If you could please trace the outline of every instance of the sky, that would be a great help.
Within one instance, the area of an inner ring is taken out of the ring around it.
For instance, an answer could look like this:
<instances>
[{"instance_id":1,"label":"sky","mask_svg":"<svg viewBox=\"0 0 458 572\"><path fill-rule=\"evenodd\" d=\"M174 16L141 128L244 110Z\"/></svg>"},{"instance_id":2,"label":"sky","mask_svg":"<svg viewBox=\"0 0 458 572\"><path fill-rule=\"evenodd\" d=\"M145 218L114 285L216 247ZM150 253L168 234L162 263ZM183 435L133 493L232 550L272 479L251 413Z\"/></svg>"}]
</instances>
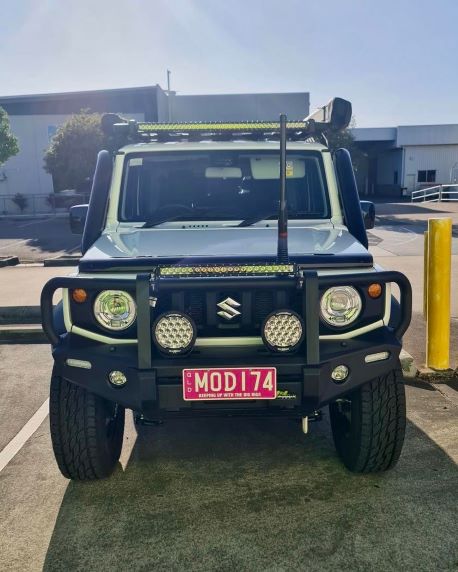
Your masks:
<instances>
[{"instance_id":1,"label":"sky","mask_svg":"<svg viewBox=\"0 0 458 572\"><path fill-rule=\"evenodd\" d=\"M166 70L171 69L171 88L181 94L310 91L312 110L336 95L351 100L357 127L418 124L458 123L458 0L104 0L0 0L0 96L152 85L166 86Z\"/></svg>"}]
</instances>

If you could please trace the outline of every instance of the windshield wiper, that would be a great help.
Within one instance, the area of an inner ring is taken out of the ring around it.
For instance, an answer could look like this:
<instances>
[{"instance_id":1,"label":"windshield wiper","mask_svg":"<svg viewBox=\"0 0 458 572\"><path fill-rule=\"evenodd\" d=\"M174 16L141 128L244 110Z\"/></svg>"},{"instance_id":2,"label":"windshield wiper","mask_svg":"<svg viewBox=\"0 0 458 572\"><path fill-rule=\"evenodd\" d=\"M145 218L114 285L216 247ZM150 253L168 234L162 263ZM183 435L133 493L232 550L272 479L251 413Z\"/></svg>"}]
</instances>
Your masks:
<instances>
[{"instance_id":1,"label":"windshield wiper","mask_svg":"<svg viewBox=\"0 0 458 572\"><path fill-rule=\"evenodd\" d=\"M189 207L181 208L181 213L157 215L149 218L141 228L151 228L166 222L170 222L180 220L196 220L196 216L200 217L204 215L218 211L218 216L224 215L228 216L232 213L227 209L221 209L218 207L197 207L193 208ZM218 220L220 219L202 219L200 220Z\"/></svg>"},{"instance_id":2,"label":"windshield wiper","mask_svg":"<svg viewBox=\"0 0 458 572\"><path fill-rule=\"evenodd\" d=\"M250 226L262 220L271 218L275 216L278 216L278 210L266 212L262 214L258 215L254 217L248 218L242 221L237 225L235 226L240 227L245 227Z\"/></svg>"},{"instance_id":3,"label":"windshield wiper","mask_svg":"<svg viewBox=\"0 0 458 572\"><path fill-rule=\"evenodd\" d=\"M154 219L152 218L145 222L145 224L140 228L151 228L157 226L166 222L171 222L184 218L188 217L190 215L178 214L176 215L159 217Z\"/></svg>"},{"instance_id":4,"label":"windshield wiper","mask_svg":"<svg viewBox=\"0 0 458 572\"><path fill-rule=\"evenodd\" d=\"M239 223L236 227L245 227L250 226L265 219L269 219L273 217L277 217L278 211L274 211L264 212L264 213L254 217L248 218ZM322 217L322 213L312 212L298 211L293 212L289 212L288 215L297 218L304 215L304 218L313 218L313 214L320 218Z\"/></svg>"}]
</instances>

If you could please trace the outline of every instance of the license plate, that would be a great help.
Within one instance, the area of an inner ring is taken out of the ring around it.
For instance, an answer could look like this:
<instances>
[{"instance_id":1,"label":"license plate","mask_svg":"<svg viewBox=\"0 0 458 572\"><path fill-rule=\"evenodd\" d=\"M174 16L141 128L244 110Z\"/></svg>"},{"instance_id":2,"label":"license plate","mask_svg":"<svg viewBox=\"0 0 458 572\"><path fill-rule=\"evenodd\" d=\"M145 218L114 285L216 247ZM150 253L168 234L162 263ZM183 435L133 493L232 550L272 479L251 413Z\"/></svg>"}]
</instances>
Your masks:
<instances>
[{"instance_id":1,"label":"license plate","mask_svg":"<svg viewBox=\"0 0 458 572\"><path fill-rule=\"evenodd\" d=\"M183 398L187 401L212 400L241 400L276 399L276 369L272 367L261 367L259 368L215 368L187 369L183 370Z\"/></svg>"}]
</instances>

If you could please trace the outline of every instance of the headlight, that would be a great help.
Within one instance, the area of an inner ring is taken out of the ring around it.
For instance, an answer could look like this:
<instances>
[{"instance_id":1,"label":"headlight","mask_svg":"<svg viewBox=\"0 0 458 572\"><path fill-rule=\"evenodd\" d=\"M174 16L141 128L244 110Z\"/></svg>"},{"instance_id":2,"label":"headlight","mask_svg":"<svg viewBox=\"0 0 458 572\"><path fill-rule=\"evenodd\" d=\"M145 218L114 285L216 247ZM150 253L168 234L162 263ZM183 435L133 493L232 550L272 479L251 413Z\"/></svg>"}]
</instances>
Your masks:
<instances>
[{"instance_id":1,"label":"headlight","mask_svg":"<svg viewBox=\"0 0 458 572\"><path fill-rule=\"evenodd\" d=\"M188 352L194 344L196 337L196 329L193 320L189 317L178 312L168 312L158 317L153 326L153 338L159 350L165 353L172 354L183 354Z\"/></svg>"},{"instance_id":2,"label":"headlight","mask_svg":"<svg viewBox=\"0 0 458 572\"><path fill-rule=\"evenodd\" d=\"M120 331L126 329L134 323L137 313L135 301L130 294L124 291L112 290L107 290L101 292L97 297L94 303L94 315L98 322L104 327L110 330Z\"/></svg>"},{"instance_id":3,"label":"headlight","mask_svg":"<svg viewBox=\"0 0 458 572\"><path fill-rule=\"evenodd\" d=\"M320 307L321 311L321 315L325 322L333 326L341 327L349 325L356 320L360 313L362 308L362 303L360 295L354 287L350 286L337 286L332 287L325 291L321 298Z\"/></svg>"},{"instance_id":4,"label":"headlight","mask_svg":"<svg viewBox=\"0 0 458 572\"><path fill-rule=\"evenodd\" d=\"M299 315L291 311L286 310L282 311L277 311L269 315L264 322L262 329L262 337L264 342L268 348L274 351L291 351L297 348L303 338L304 333L303 322Z\"/></svg>"}]
</instances>

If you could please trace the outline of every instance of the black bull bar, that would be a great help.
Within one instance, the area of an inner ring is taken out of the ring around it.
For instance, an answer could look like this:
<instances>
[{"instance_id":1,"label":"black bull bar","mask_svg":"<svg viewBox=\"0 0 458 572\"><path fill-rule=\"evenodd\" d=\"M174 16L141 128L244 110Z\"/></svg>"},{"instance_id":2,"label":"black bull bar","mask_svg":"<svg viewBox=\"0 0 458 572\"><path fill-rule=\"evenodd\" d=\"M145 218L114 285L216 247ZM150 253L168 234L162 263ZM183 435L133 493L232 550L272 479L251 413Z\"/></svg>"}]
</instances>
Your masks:
<instances>
[{"instance_id":1,"label":"black bull bar","mask_svg":"<svg viewBox=\"0 0 458 572\"><path fill-rule=\"evenodd\" d=\"M60 337L55 328L53 312L53 294L58 289L86 288L94 290L134 288L137 307L137 329L138 369L143 370L151 369L152 359L152 336L150 302L150 297L157 297L164 291L196 289L221 289L256 288L278 289L293 288L302 291L303 318L305 323L306 342L305 347L305 364L311 366L320 364L319 326L319 288L342 285L368 285L374 282L383 284L394 283L398 285L400 292L400 313L398 322L391 328L395 337L400 340L410 324L412 305L412 289L409 281L401 272L389 271L318 276L317 271L305 271L292 276L185 277L175 278L154 278L150 273L141 273L130 279L94 277L57 277L48 281L44 287L41 296L42 329L53 347L59 345ZM317 311L306 311L312 307Z\"/></svg>"}]
</instances>

